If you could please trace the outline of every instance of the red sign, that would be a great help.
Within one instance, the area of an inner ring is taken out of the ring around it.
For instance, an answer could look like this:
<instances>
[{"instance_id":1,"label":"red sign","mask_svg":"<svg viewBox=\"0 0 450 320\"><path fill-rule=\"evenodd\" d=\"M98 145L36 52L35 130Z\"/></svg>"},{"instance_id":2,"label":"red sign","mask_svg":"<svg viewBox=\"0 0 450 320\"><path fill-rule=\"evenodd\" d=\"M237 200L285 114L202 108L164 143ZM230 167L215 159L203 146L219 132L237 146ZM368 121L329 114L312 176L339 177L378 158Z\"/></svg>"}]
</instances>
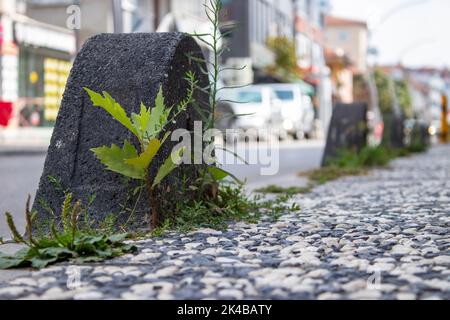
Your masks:
<instances>
[{"instance_id":1,"label":"red sign","mask_svg":"<svg viewBox=\"0 0 450 320\"><path fill-rule=\"evenodd\" d=\"M13 111L13 106L12 102L8 102L0 101L0 126L2 126L6 127L8 124L12 117Z\"/></svg>"}]
</instances>

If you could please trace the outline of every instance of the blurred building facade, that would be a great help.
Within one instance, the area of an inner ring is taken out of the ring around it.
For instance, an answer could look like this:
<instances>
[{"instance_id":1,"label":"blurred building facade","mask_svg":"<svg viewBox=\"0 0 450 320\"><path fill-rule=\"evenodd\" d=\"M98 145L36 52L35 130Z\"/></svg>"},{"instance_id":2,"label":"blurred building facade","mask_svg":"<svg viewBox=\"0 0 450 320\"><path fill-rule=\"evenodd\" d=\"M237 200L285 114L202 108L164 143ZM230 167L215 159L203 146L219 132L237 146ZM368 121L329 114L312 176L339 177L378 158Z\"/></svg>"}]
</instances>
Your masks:
<instances>
[{"instance_id":1,"label":"blurred building facade","mask_svg":"<svg viewBox=\"0 0 450 320\"><path fill-rule=\"evenodd\" d=\"M437 133L441 127L442 113L442 96L443 94L450 98L450 80L446 74L446 71L433 68L419 68L413 69L409 68L397 67L391 75L400 75L408 81L412 99L412 106L416 117L429 123L432 129ZM450 111L447 115L447 122L450 123Z\"/></svg>"},{"instance_id":2,"label":"blurred building facade","mask_svg":"<svg viewBox=\"0 0 450 320\"><path fill-rule=\"evenodd\" d=\"M369 32L366 22L327 15L324 20L324 40L327 52L327 63L331 69L334 102L351 103L355 100L354 94L354 81L363 81L368 71L368 58Z\"/></svg>"},{"instance_id":3,"label":"blurred building facade","mask_svg":"<svg viewBox=\"0 0 450 320\"><path fill-rule=\"evenodd\" d=\"M331 72L331 76L333 97L333 105L338 102L341 103L351 103L354 101L353 86L353 81L354 73L353 75L352 65L350 60L343 50L335 50L330 48L326 48L325 53L326 64L330 68Z\"/></svg>"},{"instance_id":4,"label":"blurred building facade","mask_svg":"<svg viewBox=\"0 0 450 320\"><path fill-rule=\"evenodd\" d=\"M75 37L73 31L44 22L33 19L26 15L27 1L15 0L1 0L0 5L0 28L1 32L0 45L1 49L0 62L0 104L2 108L7 108L11 110L10 114L2 113L4 117L8 117L7 121L2 121L10 127L51 126L55 121L62 95L71 65L70 61L76 49L75 44Z\"/></svg>"},{"instance_id":5,"label":"blurred building facade","mask_svg":"<svg viewBox=\"0 0 450 320\"><path fill-rule=\"evenodd\" d=\"M28 16L36 20L41 21L68 29L67 23L70 15L77 13L71 11L72 6L78 6L80 15L80 29L76 30L78 38L78 45L82 44L90 37L99 33L128 32L152 32L156 30L158 24L160 23L161 17L168 9L169 5L169 1L147 0L107 0L27 0L27 7L26 12Z\"/></svg>"},{"instance_id":6,"label":"blurred building facade","mask_svg":"<svg viewBox=\"0 0 450 320\"><path fill-rule=\"evenodd\" d=\"M1 122L3 126L14 127L35 127L50 126L54 124L73 59L77 51L88 38L99 33L128 32L148 32L163 31L204 32L207 20L204 12L204 0L35 0L0 0L1 55L0 62L0 106L9 112L0 112L6 120ZM78 23L79 27L71 24Z\"/></svg>"},{"instance_id":7,"label":"blurred building facade","mask_svg":"<svg viewBox=\"0 0 450 320\"><path fill-rule=\"evenodd\" d=\"M64 40L58 40L51 44L55 61L46 61L46 67L34 68L35 63L21 63L22 68L18 68L22 81L4 81L4 83L17 83L17 87L22 89L2 91L15 93L9 100L13 101L19 98L33 98L42 100L39 108L40 118L47 118L51 122L56 116L61 95L70 66L70 60L85 41L91 36L99 33L172 31L210 33L211 29L204 11L204 0L35 0L1 0L0 3L20 9L20 15L25 19L65 36ZM224 81L230 84L247 84L264 77L267 67L274 63L274 55L267 45L267 38L272 37L286 37L295 43L299 67L304 71L305 80L314 86L316 90L317 117L325 124L331 115L331 90L330 71L325 62L324 31L324 17L330 8L327 0L223 0L222 24L235 23L238 28L225 40L229 50L224 54L222 63L227 66L240 68L245 65L245 70L224 72ZM80 28L71 28L68 24L69 19L78 13ZM22 125L38 124L43 125L48 123L34 120ZM48 93L45 88L52 88L60 94ZM22 51L25 60L25 56L31 47L27 46ZM49 81L42 83L46 79L55 78L58 84ZM42 38L51 38L48 30ZM15 65L11 62L6 64L10 68ZM33 118L39 118L32 111ZM208 49L203 45L206 54ZM56 75L51 75L52 69ZM63 44L66 48L59 48Z\"/></svg>"},{"instance_id":8,"label":"blurred building facade","mask_svg":"<svg viewBox=\"0 0 450 320\"><path fill-rule=\"evenodd\" d=\"M341 18L337 17L327 16L325 19L325 41L328 47L332 48L334 50L342 50L348 57L353 66L354 74L363 74L367 72L368 68L368 35L369 37L367 23L360 21Z\"/></svg>"},{"instance_id":9,"label":"blurred building facade","mask_svg":"<svg viewBox=\"0 0 450 320\"><path fill-rule=\"evenodd\" d=\"M294 0L294 12L295 16L294 33L296 47L296 51L298 64L302 71L304 80L313 85L316 90L316 97L315 101L316 111L316 116L320 121L321 131L326 132L332 113L332 86L330 68L327 66L325 58L325 46L324 37L325 17L331 9L329 0Z\"/></svg>"},{"instance_id":10,"label":"blurred building facade","mask_svg":"<svg viewBox=\"0 0 450 320\"><path fill-rule=\"evenodd\" d=\"M400 64L396 65L380 66L379 68L394 81L402 81L406 83L408 92L411 99L410 103L412 112L412 117L429 126L429 133L433 135L437 135L441 129L442 119L442 96L450 97L450 74L447 69L427 68L411 68L405 67ZM447 118L447 122L450 123L450 111L448 111Z\"/></svg>"},{"instance_id":11,"label":"blurred building facade","mask_svg":"<svg viewBox=\"0 0 450 320\"><path fill-rule=\"evenodd\" d=\"M295 37L298 61L300 67L312 73L318 73L320 69L324 66L324 18L330 8L328 1L320 0L295 0L295 27Z\"/></svg>"},{"instance_id":12,"label":"blurred building facade","mask_svg":"<svg viewBox=\"0 0 450 320\"><path fill-rule=\"evenodd\" d=\"M41 105L38 109L39 118L33 108L21 117L21 125L51 125L51 120L56 117L61 95L70 66L70 62L77 50L90 36L100 33L173 31L207 33L212 31L204 11L205 0L0 0L2 37L1 78L0 92L2 101L29 101L33 99ZM315 88L316 117L320 120L325 132L331 115L333 102L353 103L353 76L367 73L367 58L368 36L367 25L363 22L329 16L330 0L222 0L224 8L221 19L224 25L236 24L236 30L223 40L229 49L225 52L222 62L225 66L239 68L246 65L245 70L229 71L223 74L226 84L236 85L252 83L265 76L268 66L274 63L274 54L267 46L267 39L271 37L286 37L295 43L297 61L303 79ZM80 9L80 28L73 30L68 26L68 19L74 13L73 5ZM229 31L225 26L222 31Z\"/></svg>"},{"instance_id":13,"label":"blurred building facade","mask_svg":"<svg viewBox=\"0 0 450 320\"><path fill-rule=\"evenodd\" d=\"M264 77L264 72L266 68L274 62L274 55L267 45L268 38L273 37L286 37L292 40L294 39L294 3L290 0L227 0L223 2L224 8L222 16L222 23L229 25L234 24L235 28L231 35L227 39L227 45L230 49L224 55L224 64L230 67L239 68L246 66L245 70L237 71L230 71L225 76L225 81L231 84L238 85L252 83L259 77Z\"/></svg>"}]
</instances>

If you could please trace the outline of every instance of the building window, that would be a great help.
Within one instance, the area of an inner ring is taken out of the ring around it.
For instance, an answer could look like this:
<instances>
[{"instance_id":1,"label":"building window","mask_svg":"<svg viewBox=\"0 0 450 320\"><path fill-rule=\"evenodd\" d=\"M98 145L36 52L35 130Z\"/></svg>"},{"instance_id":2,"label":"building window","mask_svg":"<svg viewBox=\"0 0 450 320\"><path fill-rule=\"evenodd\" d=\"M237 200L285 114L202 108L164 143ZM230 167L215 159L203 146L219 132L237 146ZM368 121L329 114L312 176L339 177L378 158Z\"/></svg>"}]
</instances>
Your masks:
<instances>
[{"instance_id":1,"label":"building window","mask_svg":"<svg viewBox=\"0 0 450 320\"><path fill-rule=\"evenodd\" d=\"M344 42L348 41L349 37L349 35L347 31L340 31L338 36L339 40L339 41Z\"/></svg>"}]
</instances>

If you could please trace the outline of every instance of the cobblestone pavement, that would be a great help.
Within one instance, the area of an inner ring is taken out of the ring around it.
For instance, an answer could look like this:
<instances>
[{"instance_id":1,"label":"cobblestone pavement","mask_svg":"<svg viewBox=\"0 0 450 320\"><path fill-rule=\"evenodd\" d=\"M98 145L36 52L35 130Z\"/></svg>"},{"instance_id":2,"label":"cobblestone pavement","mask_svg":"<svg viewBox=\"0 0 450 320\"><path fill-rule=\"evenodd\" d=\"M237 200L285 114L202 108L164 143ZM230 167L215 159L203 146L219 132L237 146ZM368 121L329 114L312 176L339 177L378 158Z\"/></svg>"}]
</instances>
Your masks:
<instances>
[{"instance_id":1,"label":"cobblestone pavement","mask_svg":"<svg viewBox=\"0 0 450 320\"><path fill-rule=\"evenodd\" d=\"M98 265L76 267L67 265L52 267L14 280L0 286L0 298L85 299L121 298L126 299L197 299L210 298L233 299L450 299L450 147L434 147L429 153L394 161L391 169L377 170L365 177L350 177L318 187L311 194L299 196L296 200L302 207L301 213L284 215L277 223L263 221L257 225L232 224L228 231L201 230L187 235L171 234L163 238L139 241L139 255L129 255Z\"/></svg>"}]
</instances>

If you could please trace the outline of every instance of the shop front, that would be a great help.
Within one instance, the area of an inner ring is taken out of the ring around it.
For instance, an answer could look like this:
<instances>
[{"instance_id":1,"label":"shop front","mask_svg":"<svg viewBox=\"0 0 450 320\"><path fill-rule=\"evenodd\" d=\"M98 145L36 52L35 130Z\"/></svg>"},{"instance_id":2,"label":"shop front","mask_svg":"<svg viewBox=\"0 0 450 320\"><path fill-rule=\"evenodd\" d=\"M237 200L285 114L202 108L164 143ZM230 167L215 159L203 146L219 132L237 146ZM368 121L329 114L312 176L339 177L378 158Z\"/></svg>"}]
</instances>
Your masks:
<instances>
[{"instance_id":1,"label":"shop front","mask_svg":"<svg viewBox=\"0 0 450 320\"><path fill-rule=\"evenodd\" d=\"M3 82L17 82L14 86L16 92L10 92L8 96L2 95L2 103L12 103L13 107L12 117L9 122L8 127L52 127L55 123L65 86L71 67L71 60L75 51L75 38L72 32L67 30L38 22L25 17L18 20L12 21L13 45L16 47L15 64L3 67L8 67L8 75L2 74Z\"/></svg>"},{"instance_id":2,"label":"shop front","mask_svg":"<svg viewBox=\"0 0 450 320\"><path fill-rule=\"evenodd\" d=\"M19 102L23 105L20 107L19 120L19 126L25 127L34 126L53 126L58 112L65 86L70 70L71 64L69 55L42 48L26 46L19 46L19 73L18 77L19 85Z\"/></svg>"}]
</instances>

